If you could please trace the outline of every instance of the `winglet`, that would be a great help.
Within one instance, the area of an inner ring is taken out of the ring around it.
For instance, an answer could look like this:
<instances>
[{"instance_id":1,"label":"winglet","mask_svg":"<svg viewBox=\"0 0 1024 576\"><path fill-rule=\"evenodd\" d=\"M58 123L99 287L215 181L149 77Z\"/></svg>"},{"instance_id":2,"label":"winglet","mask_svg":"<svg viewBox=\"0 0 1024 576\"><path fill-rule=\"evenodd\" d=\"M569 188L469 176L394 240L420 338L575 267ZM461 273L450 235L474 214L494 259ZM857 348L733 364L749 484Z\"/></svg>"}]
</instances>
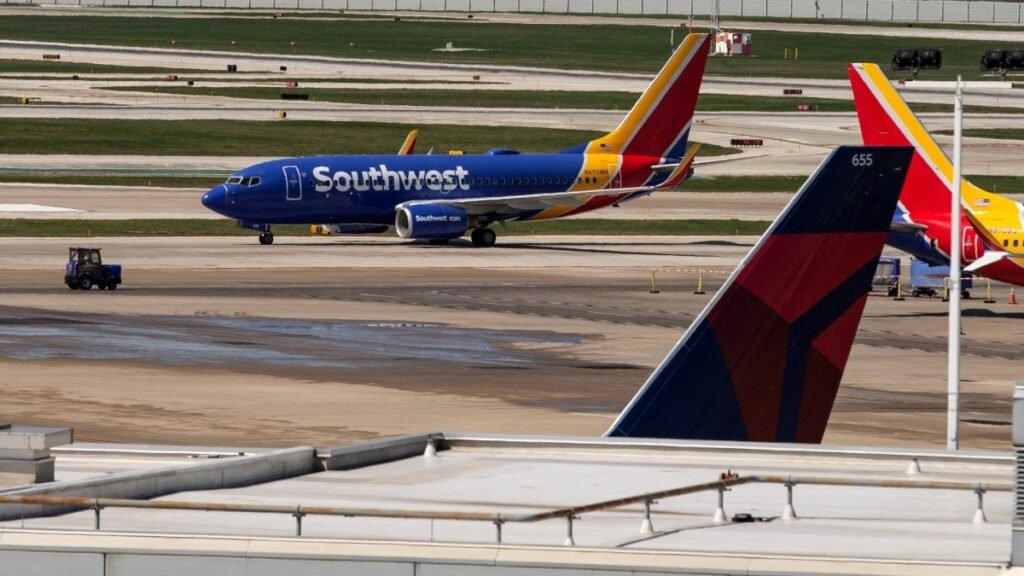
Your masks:
<instances>
[{"instance_id":1,"label":"winglet","mask_svg":"<svg viewBox=\"0 0 1024 576\"><path fill-rule=\"evenodd\" d=\"M607 434L611 436L787 442L821 442L913 150L907 147L839 147L828 156L767 231L616 420Z\"/></svg>"},{"instance_id":2,"label":"winglet","mask_svg":"<svg viewBox=\"0 0 1024 576\"><path fill-rule=\"evenodd\" d=\"M413 155L418 135L418 128L410 131L407 137L398 152L398 155Z\"/></svg>"}]
</instances>

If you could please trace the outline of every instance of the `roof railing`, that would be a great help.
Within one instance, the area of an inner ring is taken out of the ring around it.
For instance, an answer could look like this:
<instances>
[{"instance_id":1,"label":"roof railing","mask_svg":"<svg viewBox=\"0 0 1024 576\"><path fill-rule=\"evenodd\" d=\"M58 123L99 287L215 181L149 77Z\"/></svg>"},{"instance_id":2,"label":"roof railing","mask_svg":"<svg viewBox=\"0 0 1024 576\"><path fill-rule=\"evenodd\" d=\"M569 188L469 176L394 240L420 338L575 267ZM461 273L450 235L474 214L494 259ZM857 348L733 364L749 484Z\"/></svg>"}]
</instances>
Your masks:
<instances>
[{"instance_id":1,"label":"roof railing","mask_svg":"<svg viewBox=\"0 0 1024 576\"><path fill-rule=\"evenodd\" d=\"M532 523L564 517L567 523L566 545L574 545L573 522L583 514L620 508L635 504L644 504L644 518L641 524L641 534L654 534L650 508L660 500L685 495L711 491L718 491L718 506L712 521L718 523L728 521L724 509L724 494L733 487L753 483L783 484L787 490L787 503L781 518L788 521L796 518L793 502L793 488L799 485L848 486L908 489L969 490L977 495L977 506L972 522L979 523L987 521L984 511L984 494L991 491L1008 492L1014 490L1011 483L984 483L957 481L910 479L876 479L808 476L758 475L740 476L729 472L721 475L717 480L582 505L558 508L536 513L470 512L263 504L188 501L17 495L0 495L0 504L14 504L89 509L95 512L94 530L101 530L101 511L106 508L123 508L288 514L296 519L295 536L302 536L302 518L311 515L374 518L475 521L492 523L495 527L496 543L502 543L502 526L507 523Z\"/></svg>"}]
</instances>

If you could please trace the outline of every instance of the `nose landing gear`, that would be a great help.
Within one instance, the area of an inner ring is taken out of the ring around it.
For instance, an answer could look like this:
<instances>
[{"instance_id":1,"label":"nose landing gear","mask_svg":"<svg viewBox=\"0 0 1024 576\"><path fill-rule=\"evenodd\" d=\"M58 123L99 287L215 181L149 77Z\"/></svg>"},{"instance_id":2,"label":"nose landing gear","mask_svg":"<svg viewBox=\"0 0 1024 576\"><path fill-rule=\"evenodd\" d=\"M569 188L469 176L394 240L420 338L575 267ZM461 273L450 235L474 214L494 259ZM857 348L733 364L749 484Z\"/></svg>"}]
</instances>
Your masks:
<instances>
[{"instance_id":1,"label":"nose landing gear","mask_svg":"<svg viewBox=\"0 0 1024 576\"><path fill-rule=\"evenodd\" d=\"M274 240L274 235L269 232L262 232L259 237L259 243L263 245L269 245L273 244Z\"/></svg>"}]
</instances>

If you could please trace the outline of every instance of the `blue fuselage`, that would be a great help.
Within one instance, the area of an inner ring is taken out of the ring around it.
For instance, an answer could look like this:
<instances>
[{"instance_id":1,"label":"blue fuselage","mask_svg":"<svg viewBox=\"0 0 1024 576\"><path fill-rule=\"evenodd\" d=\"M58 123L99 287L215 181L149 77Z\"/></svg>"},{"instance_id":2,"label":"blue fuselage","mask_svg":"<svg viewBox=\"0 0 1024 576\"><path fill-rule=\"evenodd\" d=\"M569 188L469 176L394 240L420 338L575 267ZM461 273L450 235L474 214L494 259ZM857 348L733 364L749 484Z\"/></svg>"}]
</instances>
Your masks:
<instances>
[{"instance_id":1,"label":"blue fuselage","mask_svg":"<svg viewBox=\"0 0 1024 576\"><path fill-rule=\"evenodd\" d=\"M395 217L395 206L405 202L423 200L480 198L566 191L578 182L583 164L584 155L577 153L537 154L518 154L503 150L480 155L358 156L326 156L282 159L256 164L237 173L226 183L213 188L204 195L202 202L208 208L231 218L247 223L345 223L392 224ZM532 211L492 215L491 220L528 217Z\"/></svg>"}]
</instances>

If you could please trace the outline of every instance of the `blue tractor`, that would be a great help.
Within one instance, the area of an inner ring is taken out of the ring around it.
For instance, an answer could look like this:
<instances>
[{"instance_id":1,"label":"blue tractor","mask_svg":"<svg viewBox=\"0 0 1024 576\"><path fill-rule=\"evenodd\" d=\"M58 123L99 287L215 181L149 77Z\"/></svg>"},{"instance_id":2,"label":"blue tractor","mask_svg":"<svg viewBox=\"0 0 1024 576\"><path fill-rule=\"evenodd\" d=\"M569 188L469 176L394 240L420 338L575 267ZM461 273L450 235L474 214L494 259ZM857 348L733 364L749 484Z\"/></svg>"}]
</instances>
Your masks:
<instances>
[{"instance_id":1,"label":"blue tractor","mask_svg":"<svg viewBox=\"0 0 1024 576\"><path fill-rule=\"evenodd\" d=\"M90 290L94 285L102 289L115 290L122 281L122 267L118 265L103 265L99 248L70 247L69 252L69 257L65 270L65 283L71 290Z\"/></svg>"}]
</instances>

